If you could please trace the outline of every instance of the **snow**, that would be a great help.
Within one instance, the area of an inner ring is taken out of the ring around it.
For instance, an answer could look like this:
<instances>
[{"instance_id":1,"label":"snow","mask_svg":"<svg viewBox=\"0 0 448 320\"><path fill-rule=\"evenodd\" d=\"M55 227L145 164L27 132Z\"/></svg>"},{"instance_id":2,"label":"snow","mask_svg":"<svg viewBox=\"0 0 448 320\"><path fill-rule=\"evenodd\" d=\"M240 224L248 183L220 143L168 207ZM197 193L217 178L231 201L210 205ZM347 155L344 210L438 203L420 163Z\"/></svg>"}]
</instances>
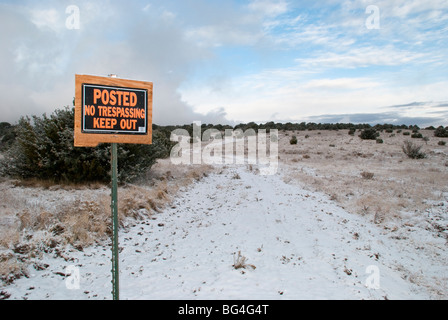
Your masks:
<instances>
[{"instance_id":1,"label":"snow","mask_svg":"<svg viewBox=\"0 0 448 320\"><path fill-rule=\"evenodd\" d=\"M365 217L348 213L325 194L305 190L300 185L285 183L283 173L263 176L243 165L226 165L221 170L185 188L164 211L143 221L127 220L119 235L120 253L120 299L260 299L264 300L301 299L434 299L446 288L447 271L446 241L416 226L394 232L377 225ZM29 266L29 277L18 279L12 284L1 289L9 294L11 299L111 299L110 245L97 245L80 251L67 247L60 258L47 253L39 262ZM246 268L235 269L234 264L239 252L246 258ZM70 286L73 275L73 266L79 270L79 289Z\"/></svg>"}]
</instances>

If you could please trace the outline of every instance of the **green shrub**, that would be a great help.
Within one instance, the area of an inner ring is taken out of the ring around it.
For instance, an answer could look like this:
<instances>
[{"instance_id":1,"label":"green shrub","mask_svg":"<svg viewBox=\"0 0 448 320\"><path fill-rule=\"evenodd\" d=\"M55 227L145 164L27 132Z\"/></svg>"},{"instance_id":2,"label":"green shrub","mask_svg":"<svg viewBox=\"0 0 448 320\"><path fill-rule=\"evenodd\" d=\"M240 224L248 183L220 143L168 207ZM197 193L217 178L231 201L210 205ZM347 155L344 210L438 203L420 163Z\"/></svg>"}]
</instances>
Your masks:
<instances>
[{"instance_id":1,"label":"green shrub","mask_svg":"<svg viewBox=\"0 0 448 320\"><path fill-rule=\"evenodd\" d=\"M379 135L379 133L373 128L366 128L368 129L364 129L359 136L361 139L366 140L376 140L376 139Z\"/></svg>"},{"instance_id":2,"label":"green shrub","mask_svg":"<svg viewBox=\"0 0 448 320\"><path fill-rule=\"evenodd\" d=\"M8 149L13 143L16 137L14 129L14 126L13 126L7 122L0 122L0 151L4 151Z\"/></svg>"},{"instance_id":3,"label":"green shrub","mask_svg":"<svg viewBox=\"0 0 448 320\"><path fill-rule=\"evenodd\" d=\"M377 138L376 141L377 144L382 144L383 142L383 140L379 138Z\"/></svg>"},{"instance_id":4,"label":"green shrub","mask_svg":"<svg viewBox=\"0 0 448 320\"><path fill-rule=\"evenodd\" d=\"M110 144L101 144L94 148L75 148L73 139L74 125L74 108L66 108L57 110L48 118L45 114L41 117L33 116L32 120L28 117L21 117L15 131L17 136L15 142L6 153L0 164L0 174L20 178L35 178L60 182L78 182L95 181L106 182L110 181ZM118 178L120 182L130 181L140 176L154 164L157 158L165 157L169 155L170 142L163 133L153 131L153 145L118 144Z\"/></svg>"},{"instance_id":5,"label":"green shrub","mask_svg":"<svg viewBox=\"0 0 448 320\"><path fill-rule=\"evenodd\" d=\"M442 126L439 126L434 132L434 136L437 137L448 137L448 130Z\"/></svg>"},{"instance_id":6,"label":"green shrub","mask_svg":"<svg viewBox=\"0 0 448 320\"><path fill-rule=\"evenodd\" d=\"M446 145L446 141L440 141L439 140L438 145L442 146L445 146Z\"/></svg>"},{"instance_id":7,"label":"green shrub","mask_svg":"<svg viewBox=\"0 0 448 320\"><path fill-rule=\"evenodd\" d=\"M405 131L404 133L403 131L403 135L407 136L411 134L410 133L409 131Z\"/></svg>"},{"instance_id":8,"label":"green shrub","mask_svg":"<svg viewBox=\"0 0 448 320\"><path fill-rule=\"evenodd\" d=\"M422 134L418 132L414 132L413 134L412 132L411 138L423 138L423 135Z\"/></svg>"},{"instance_id":9,"label":"green shrub","mask_svg":"<svg viewBox=\"0 0 448 320\"><path fill-rule=\"evenodd\" d=\"M292 145L296 145L298 142L297 138L294 134L290 140L290 144Z\"/></svg>"}]
</instances>

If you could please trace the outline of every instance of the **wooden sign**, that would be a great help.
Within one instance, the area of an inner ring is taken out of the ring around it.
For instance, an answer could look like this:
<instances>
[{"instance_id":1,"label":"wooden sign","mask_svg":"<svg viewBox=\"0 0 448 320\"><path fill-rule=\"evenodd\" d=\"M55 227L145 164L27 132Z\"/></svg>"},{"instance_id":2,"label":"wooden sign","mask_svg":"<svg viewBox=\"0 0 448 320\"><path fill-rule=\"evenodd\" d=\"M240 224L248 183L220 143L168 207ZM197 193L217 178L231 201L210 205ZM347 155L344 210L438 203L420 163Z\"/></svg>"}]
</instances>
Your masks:
<instances>
[{"instance_id":1,"label":"wooden sign","mask_svg":"<svg viewBox=\"0 0 448 320\"><path fill-rule=\"evenodd\" d=\"M74 146L79 147L94 147L101 143L152 144L152 109L153 83L149 82L84 75L75 75L75 113Z\"/></svg>"}]
</instances>

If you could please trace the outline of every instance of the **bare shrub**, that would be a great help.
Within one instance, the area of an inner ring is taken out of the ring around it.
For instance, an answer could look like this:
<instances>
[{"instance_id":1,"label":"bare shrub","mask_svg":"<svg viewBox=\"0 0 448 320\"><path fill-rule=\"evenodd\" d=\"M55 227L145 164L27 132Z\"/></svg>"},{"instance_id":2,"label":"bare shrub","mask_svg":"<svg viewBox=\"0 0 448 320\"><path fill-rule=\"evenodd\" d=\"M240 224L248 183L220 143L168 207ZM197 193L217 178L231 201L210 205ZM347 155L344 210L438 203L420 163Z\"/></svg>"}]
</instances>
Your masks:
<instances>
[{"instance_id":1,"label":"bare shrub","mask_svg":"<svg viewBox=\"0 0 448 320\"><path fill-rule=\"evenodd\" d=\"M97 201L87 200L82 201L78 200L73 201L72 206L68 207L68 209L58 212L56 215L60 223L57 230L52 229L57 233L60 232L62 239L59 240L80 248L86 247L94 243L95 239L100 239L106 237L110 224L110 206L104 202L102 198Z\"/></svg>"},{"instance_id":2,"label":"bare shrub","mask_svg":"<svg viewBox=\"0 0 448 320\"><path fill-rule=\"evenodd\" d=\"M240 268L249 269L254 269L256 268L254 265L246 263L248 259L245 256L241 255L241 251L238 251L238 256L237 254L236 258L234 254L234 262L233 267L236 269L242 269Z\"/></svg>"},{"instance_id":3,"label":"bare shrub","mask_svg":"<svg viewBox=\"0 0 448 320\"><path fill-rule=\"evenodd\" d=\"M403 152L410 158L413 159L422 159L426 157L426 154L420 151L422 147L423 146L418 146L412 142L408 140L406 141L405 141L403 146L402 147Z\"/></svg>"},{"instance_id":4,"label":"bare shrub","mask_svg":"<svg viewBox=\"0 0 448 320\"><path fill-rule=\"evenodd\" d=\"M385 219L385 213L380 210L382 209L378 208L377 208L374 215L373 221L375 224L379 224L383 222Z\"/></svg>"},{"instance_id":5,"label":"bare shrub","mask_svg":"<svg viewBox=\"0 0 448 320\"><path fill-rule=\"evenodd\" d=\"M361 176L363 179L367 179L368 180L373 179L374 175L374 173L370 172L363 171L362 173L361 171Z\"/></svg>"}]
</instances>

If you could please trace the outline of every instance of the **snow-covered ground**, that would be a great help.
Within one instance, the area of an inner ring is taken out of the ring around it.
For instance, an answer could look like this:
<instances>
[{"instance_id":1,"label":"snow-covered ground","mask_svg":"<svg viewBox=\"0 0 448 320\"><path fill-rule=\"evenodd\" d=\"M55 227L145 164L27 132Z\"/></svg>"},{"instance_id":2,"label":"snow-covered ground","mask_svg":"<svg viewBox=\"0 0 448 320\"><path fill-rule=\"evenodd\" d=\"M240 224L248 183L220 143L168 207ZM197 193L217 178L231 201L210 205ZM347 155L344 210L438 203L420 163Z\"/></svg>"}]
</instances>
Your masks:
<instances>
[{"instance_id":1,"label":"snow-covered ground","mask_svg":"<svg viewBox=\"0 0 448 320\"><path fill-rule=\"evenodd\" d=\"M120 299L391 299L434 299L447 297L448 262L446 240L422 228L412 227L395 231L373 223L368 217L348 213L326 195L309 191L294 183L286 183L282 173L266 176L260 175L246 166L227 165L220 170L184 188L170 205L161 212L143 221L127 220L127 226L120 231ZM95 245L80 251L69 248L57 257L52 254L44 255L42 260L29 266L29 277L15 280L13 284L0 289L12 299L111 299L110 246ZM246 257L244 268L234 268L239 257ZM79 289L75 277L79 271Z\"/></svg>"}]
</instances>

